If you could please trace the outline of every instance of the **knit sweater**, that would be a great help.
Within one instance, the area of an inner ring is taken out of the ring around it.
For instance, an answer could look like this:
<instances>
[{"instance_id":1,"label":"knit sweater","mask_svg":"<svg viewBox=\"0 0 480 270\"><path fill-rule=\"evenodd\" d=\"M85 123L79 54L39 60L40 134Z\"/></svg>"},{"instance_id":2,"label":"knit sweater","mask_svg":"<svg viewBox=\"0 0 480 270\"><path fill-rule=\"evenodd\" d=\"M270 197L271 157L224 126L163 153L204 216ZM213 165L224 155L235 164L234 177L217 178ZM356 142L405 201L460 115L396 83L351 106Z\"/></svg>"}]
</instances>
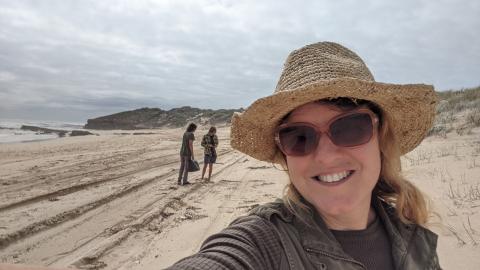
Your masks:
<instances>
[{"instance_id":1,"label":"knit sweater","mask_svg":"<svg viewBox=\"0 0 480 270\"><path fill-rule=\"evenodd\" d=\"M356 260L360 262L369 270L387 270L394 269L390 241L382 223L378 217L364 230L346 231L331 230L331 231L346 253Z\"/></svg>"}]
</instances>

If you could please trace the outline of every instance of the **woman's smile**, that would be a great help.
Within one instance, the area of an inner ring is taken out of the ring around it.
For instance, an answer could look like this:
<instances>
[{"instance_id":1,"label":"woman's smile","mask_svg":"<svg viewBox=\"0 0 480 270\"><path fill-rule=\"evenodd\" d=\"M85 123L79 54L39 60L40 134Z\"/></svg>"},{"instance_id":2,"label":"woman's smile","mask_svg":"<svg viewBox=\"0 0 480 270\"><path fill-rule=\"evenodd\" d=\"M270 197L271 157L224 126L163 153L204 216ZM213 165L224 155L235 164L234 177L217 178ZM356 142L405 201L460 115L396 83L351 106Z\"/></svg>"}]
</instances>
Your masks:
<instances>
[{"instance_id":1,"label":"woman's smile","mask_svg":"<svg viewBox=\"0 0 480 270\"><path fill-rule=\"evenodd\" d=\"M339 184L344 182L347 181L354 172L354 170L344 170L346 171L336 173L326 174L317 175L312 177L312 179L313 179L320 183L329 185L334 184Z\"/></svg>"}]
</instances>

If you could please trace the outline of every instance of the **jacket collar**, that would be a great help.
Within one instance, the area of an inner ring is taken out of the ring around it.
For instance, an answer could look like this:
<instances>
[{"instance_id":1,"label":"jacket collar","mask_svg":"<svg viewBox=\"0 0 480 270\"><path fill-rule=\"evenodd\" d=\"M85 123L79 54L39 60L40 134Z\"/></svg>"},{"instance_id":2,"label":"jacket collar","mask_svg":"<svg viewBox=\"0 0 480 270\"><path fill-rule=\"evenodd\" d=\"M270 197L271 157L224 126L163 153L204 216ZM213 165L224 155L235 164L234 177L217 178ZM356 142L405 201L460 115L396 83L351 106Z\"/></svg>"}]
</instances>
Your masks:
<instances>
[{"instance_id":1,"label":"jacket collar","mask_svg":"<svg viewBox=\"0 0 480 270\"><path fill-rule=\"evenodd\" d=\"M274 202L258 208L253 212L269 220L275 216L287 223L291 223L298 232L303 247L307 249L312 249L330 254L345 259L352 260L352 258L344 252L340 244L335 238L323 220L317 212L313 210L313 220L311 214L305 212L299 211L299 213L303 213L301 217L296 216L287 209L283 201L280 199ZM414 233L421 234L425 241L425 246L423 251L427 254L434 253L436 249L436 242L437 236L428 230L415 224L404 224L397 216L394 207L388 204L376 196L372 196L372 204L378 217L382 222L391 241L392 247L392 255L396 269L402 269L408 256L408 248L413 239ZM308 202L304 201L311 209L315 209ZM303 222L302 219L312 221L309 223Z\"/></svg>"}]
</instances>

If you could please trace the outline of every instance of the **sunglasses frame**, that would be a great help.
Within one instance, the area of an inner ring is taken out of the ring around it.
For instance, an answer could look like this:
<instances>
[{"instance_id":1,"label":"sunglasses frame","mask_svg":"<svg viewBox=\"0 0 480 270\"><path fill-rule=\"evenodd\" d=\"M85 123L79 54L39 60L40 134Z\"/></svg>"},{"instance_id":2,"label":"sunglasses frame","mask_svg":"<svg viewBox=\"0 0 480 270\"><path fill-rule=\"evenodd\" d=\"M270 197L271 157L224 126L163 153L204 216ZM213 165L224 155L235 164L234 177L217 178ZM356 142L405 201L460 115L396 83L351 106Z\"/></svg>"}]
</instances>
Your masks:
<instances>
[{"instance_id":1,"label":"sunglasses frame","mask_svg":"<svg viewBox=\"0 0 480 270\"><path fill-rule=\"evenodd\" d=\"M354 147L368 143L377 131L379 121L379 117L368 108L360 108L340 114L334 117L321 127L310 123L303 122L299 122L287 123L277 126L274 132L275 136L274 139L277 146L281 151L284 155L293 156L306 156L314 152L316 148L322 135L325 133L333 144L339 147L343 147L347 148ZM331 124L337 120L353 114L368 114L372 122L372 133L369 138L366 142L354 145L348 146L340 146L335 144L330 133L330 128ZM282 129L290 126L307 126L312 128L316 131L315 146L312 150L304 154L296 155L287 154L283 148L280 141L280 136L279 134Z\"/></svg>"}]
</instances>

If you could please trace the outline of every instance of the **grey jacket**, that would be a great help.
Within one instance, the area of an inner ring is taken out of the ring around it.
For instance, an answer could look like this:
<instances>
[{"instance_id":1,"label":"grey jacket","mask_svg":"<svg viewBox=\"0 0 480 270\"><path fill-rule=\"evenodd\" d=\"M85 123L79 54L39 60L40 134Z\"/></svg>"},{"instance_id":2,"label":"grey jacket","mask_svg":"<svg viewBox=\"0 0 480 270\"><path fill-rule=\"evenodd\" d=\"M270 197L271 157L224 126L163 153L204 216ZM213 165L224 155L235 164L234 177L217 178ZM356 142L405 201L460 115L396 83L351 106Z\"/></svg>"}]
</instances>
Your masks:
<instances>
[{"instance_id":1,"label":"grey jacket","mask_svg":"<svg viewBox=\"0 0 480 270\"><path fill-rule=\"evenodd\" d=\"M310 226L303 222L288 211L280 199L275 202L260 206L253 210L250 215L238 218L225 229L219 233L211 236L204 242L199 252L176 263L168 269L289 269L355 270L366 269L363 265L345 253L338 242L319 216L313 216L317 226ZM377 213L384 225L392 244L392 253L395 269L423 270L440 269L439 263L436 251L437 237L434 233L420 226L403 224L395 215L395 209L375 198L374 204Z\"/></svg>"}]
</instances>

